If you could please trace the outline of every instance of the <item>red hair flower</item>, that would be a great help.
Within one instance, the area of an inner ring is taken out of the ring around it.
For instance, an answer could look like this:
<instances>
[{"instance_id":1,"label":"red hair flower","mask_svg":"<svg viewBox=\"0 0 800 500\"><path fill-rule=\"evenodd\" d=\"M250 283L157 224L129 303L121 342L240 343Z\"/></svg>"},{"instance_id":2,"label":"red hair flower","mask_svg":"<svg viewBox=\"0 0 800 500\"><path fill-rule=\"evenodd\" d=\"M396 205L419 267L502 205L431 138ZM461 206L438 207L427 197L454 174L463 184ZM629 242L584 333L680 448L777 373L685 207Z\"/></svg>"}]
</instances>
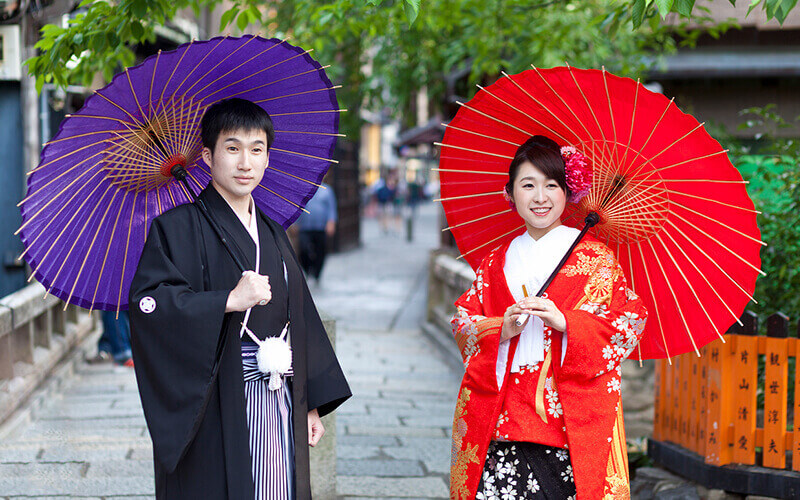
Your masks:
<instances>
[{"instance_id":1,"label":"red hair flower","mask_svg":"<svg viewBox=\"0 0 800 500\"><path fill-rule=\"evenodd\" d=\"M577 203L585 196L589 193L593 178L593 172L585 156L573 147L569 146L565 146L560 149L561 155L565 163L566 182L572 194L569 199L570 202Z\"/></svg>"}]
</instances>

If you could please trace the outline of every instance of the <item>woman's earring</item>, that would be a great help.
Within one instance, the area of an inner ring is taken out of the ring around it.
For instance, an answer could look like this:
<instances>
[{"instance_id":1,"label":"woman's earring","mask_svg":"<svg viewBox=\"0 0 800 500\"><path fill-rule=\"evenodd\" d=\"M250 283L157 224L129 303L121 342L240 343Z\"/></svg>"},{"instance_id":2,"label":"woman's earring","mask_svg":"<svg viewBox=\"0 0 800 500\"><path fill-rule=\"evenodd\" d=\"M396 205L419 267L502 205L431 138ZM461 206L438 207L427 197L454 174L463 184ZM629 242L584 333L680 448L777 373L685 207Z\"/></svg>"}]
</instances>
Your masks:
<instances>
[{"instance_id":1,"label":"woman's earring","mask_svg":"<svg viewBox=\"0 0 800 500\"><path fill-rule=\"evenodd\" d=\"M513 209L515 206L513 199L509 194L507 190L503 189L503 198L509 203L509 207Z\"/></svg>"}]
</instances>

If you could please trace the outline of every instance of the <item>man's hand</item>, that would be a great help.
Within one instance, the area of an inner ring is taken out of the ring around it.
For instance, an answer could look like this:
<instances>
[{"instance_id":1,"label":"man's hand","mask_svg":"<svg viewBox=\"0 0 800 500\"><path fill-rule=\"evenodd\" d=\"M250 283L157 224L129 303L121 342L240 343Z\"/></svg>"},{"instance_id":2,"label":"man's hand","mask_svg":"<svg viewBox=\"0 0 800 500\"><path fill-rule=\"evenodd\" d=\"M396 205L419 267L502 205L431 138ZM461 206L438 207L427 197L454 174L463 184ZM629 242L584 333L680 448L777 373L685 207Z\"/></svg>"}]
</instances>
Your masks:
<instances>
[{"instance_id":1,"label":"man's hand","mask_svg":"<svg viewBox=\"0 0 800 500\"><path fill-rule=\"evenodd\" d=\"M227 300L225 312L244 311L256 305L265 305L272 299L269 277L261 275L253 271L245 271L236 286L230 293Z\"/></svg>"},{"instance_id":2,"label":"man's hand","mask_svg":"<svg viewBox=\"0 0 800 500\"><path fill-rule=\"evenodd\" d=\"M317 410L316 408L308 412L308 444L313 447L318 443L324 434L325 430Z\"/></svg>"},{"instance_id":3,"label":"man's hand","mask_svg":"<svg viewBox=\"0 0 800 500\"><path fill-rule=\"evenodd\" d=\"M332 220L328 220L325 227L325 232L328 237L332 237L335 235L336 229L336 221Z\"/></svg>"}]
</instances>

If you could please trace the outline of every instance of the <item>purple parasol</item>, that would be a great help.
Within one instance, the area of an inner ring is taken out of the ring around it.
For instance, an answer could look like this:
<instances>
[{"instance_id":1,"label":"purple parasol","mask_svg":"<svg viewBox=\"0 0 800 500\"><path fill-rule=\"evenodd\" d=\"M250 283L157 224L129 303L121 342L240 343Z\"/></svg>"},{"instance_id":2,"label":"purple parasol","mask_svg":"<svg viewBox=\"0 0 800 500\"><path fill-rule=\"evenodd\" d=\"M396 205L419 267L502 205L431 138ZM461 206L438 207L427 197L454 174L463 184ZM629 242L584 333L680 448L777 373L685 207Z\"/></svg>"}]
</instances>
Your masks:
<instances>
[{"instance_id":1,"label":"purple parasol","mask_svg":"<svg viewBox=\"0 0 800 500\"><path fill-rule=\"evenodd\" d=\"M271 218L288 228L319 186L332 160L338 129L339 111L334 88L321 66L306 51L280 40L246 36L240 38L222 37L183 45L175 50L155 55L115 77L112 82L89 98L81 110L65 119L57 135L43 148L40 165L29 173L27 197L20 203L23 222L18 232L26 248L23 255L46 290L65 301L90 309L115 310L127 308L127 292L153 218L175 206L191 201L185 187L168 173L173 165L185 164L188 183L198 193L210 180L209 167L201 160L200 119L208 106L225 98L238 97L256 102L271 115L276 133L268 169L253 196L259 207Z\"/></svg>"}]
</instances>

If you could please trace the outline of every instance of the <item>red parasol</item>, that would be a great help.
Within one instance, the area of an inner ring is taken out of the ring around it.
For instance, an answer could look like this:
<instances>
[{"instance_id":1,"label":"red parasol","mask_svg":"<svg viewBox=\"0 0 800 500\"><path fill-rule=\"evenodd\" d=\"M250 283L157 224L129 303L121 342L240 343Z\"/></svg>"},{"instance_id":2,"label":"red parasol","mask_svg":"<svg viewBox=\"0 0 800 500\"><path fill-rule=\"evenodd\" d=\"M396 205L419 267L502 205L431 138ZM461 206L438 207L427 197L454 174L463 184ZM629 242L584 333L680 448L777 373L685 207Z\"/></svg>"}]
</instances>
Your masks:
<instances>
[{"instance_id":1,"label":"red parasol","mask_svg":"<svg viewBox=\"0 0 800 500\"><path fill-rule=\"evenodd\" d=\"M639 352L643 359L671 357L699 348L718 337L736 321L752 297L760 267L760 237L754 207L746 192L744 181L721 147L693 117L680 111L672 100L646 89L638 82L602 71L560 67L545 70L535 69L501 79L481 91L462 107L448 126L441 149L440 170L442 201L450 229L464 258L475 268L486 253L522 232L525 224L502 196L510 162L519 146L532 135L541 134L582 151L592 165L594 181L589 194L578 205L568 204L562 221L569 226L580 226L588 212L597 212L601 221L589 233L615 251L632 288L645 300L650 315Z\"/></svg>"}]
</instances>

